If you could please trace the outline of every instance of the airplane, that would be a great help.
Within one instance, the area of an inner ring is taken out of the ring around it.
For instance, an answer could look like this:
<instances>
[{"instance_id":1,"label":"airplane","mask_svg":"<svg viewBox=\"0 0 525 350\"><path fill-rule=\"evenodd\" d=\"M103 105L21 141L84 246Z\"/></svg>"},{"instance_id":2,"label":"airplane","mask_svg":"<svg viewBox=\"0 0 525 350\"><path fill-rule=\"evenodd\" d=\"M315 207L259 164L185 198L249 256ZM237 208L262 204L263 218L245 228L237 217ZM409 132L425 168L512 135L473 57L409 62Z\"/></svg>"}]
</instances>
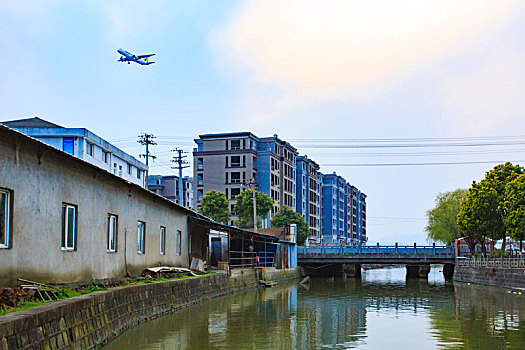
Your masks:
<instances>
[{"instance_id":1,"label":"airplane","mask_svg":"<svg viewBox=\"0 0 525 350\"><path fill-rule=\"evenodd\" d=\"M121 48L120 48L116 51L123 56L119 58L118 62L127 62L129 65L131 61L142 65L149 65L154 63L156 62L150 62L149 63L148 58L155 55L156 54L140 55L135 55Z\"/></svg>"}]
</instances>

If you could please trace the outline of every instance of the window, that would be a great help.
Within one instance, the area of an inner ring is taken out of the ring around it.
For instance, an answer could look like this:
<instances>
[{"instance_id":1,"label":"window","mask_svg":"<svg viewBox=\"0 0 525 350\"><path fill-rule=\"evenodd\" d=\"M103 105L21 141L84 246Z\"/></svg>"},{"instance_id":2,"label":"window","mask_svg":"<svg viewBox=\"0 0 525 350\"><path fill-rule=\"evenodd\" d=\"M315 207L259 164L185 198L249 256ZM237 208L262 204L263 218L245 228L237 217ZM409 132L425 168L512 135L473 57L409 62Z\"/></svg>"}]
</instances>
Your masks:
<instances>
[{"instance_id":1,"label":"window","mask_svg":"<svg viewBox=\"0 0 525 350\"><path fill-rule=\"evenodd\" d=\"M233 150L239 150L241 148L240 145L240 140L231 140L231 144L230 142L231 148Z\"/></svg>"},{"instance_id":2,"label":"window","mask_svg":"<svg viewBox=\"0 0 525 350\"><path fill-rule=\"evenodd\" d=\"M230 191L231 195L231 199L236 199L236 196L240 194L240 188L232 188Z\"/></svg>"},{"instance_id":3,"label":"window","mask_svg":"<svg viewBox=\"0 0 525 350\"><path fill-rule=\"evenodd\" d=\"M138 232L137 230L138 236L138 253L140 254L144 254L145 252L145 229L146 223L141 221L138 221Z\"/></svg>"},{"instance_id":4,"label":"window","mask_svg":"<svg viewBox=\"0 0 525 350\"><path fill-rule=\"evenodd\" d=\"M233 167L240 167L241 165L240 160L240 156L231 156L231 162L230 166Z\"/></svg>"},{"instance_id":5,"label":"window","mask_svg":"<svg viewBox=\"0 0 525 350\"><path fill-rule=\"evenodd\" d=\"M76 250L76 235L77 207L73 205L63 203L62 208L62 233L61 246L63 250Z\"/></svg>"},{"instance_id":6,"label":"window","mask_svg":"<svg viewBox=\"0 0 525 350\"><path fill-rule=\"evenodd\" d=\"M4 189L0 189L0 248L10 248L10 233L11 229L10 224L11 200L11 192Z\"/></svg>"},{"instance_id":7,"label":"window","mask_svg":"<svg viewBox=\"0 0 525 350\"><path fill-rule=\"evenodd\" d=\"M109 152L103 151L102 154L102 159L104 163L109 164L110 159Z\"/></svg>"},{"instance_id":8,"label":"window","mask_svg":"<svg viewBox=\"0 0 525 350\"><path fill-rule=\"evenodd\" d=\"M127 168L129 170L127 170L129 175L133 174L132 173L132 168L133 168L131 164L127 164Z\"/></svg>"},{"instance_id":9,"label":"window","mask_svg":"<svg viewBox=\"0 0 525 350\"><path fill-rule=\"evenodd\" d=\"M113 171L114 175L117 175L117 163L114 163L113 166Z\"/></svg>"},{"instance_id":10,"label":"window","mask_svg":"<svg viewBox=\"0 0 525 350\"><path fill-rule=\"evenodd\" d=\"M178 230L177 233L176 249L177 255L179 255L180 257L182 248L181 246L182 244L181 240L181 236L182 234L180 230Z\"/></svg>"},{"instance_id":11,"label":"window","mask_svg":"<svg viewBox=\"0 0 525 350\"><path fill-rule=\"evenodd\" d=\"M165 246L166 232L166 228L162 226L160 228L160 253L161 255L165 255Z\"/></svg>"},{"instance_id":12,"label":"window","mask_svg":"<svg viewBox=\"0 0 525 350\"><path fill-rule=\"evenodd\" d=\"M63 140L63 151L72 155L74 155L74 138L72 137L64 137Z\"/></svg>"},{"instance_id":13,"label":"window","mask_svg":"<svg viewBox=\"0 0 525 350\"><path fill-rule=\"evenodd\" d=\"M202 170L203 168L203 158L198 158L197 161L198 159L197 169Z\"/></svg>"},{"instance_id":14,"label":"window","mask_svg":"<svg viewBox=\"0 0 525 350\"><path fill-rule=\"evenodd\" d=\"M92 143L86 142L86 151L89 156L93 157L94 155L94 145Z\"/></svg>"},{"instance_id":15,"label":"window","mask_svg":"<svg viewBox=\"0 0 525 350\"><path fill-rule=\"evenodd\" d=\"M116 244L117 238L118 217L116 215L108 214L107 240L107 252L116 252L117 248Z\"/></svg>"},{"instance_id":16,"label":"window","mask_svg":"<svg viewBox=\"0 0 525 350\"><path fill-rule=\"evenodd\" d=\"M122 177L122 165L119 165L119 176Z\"/></svg>"},{"instance_id":17,"label":"window","mask_svg":"<svg viewBox=\"0 0 525 350\"><path fill-rule=\"evenodd\" d=\"M139 179L141 179L141 170L137 168L137 172L136 177Z\"/></svg>"},{"instance_id":18,"label":"window","mask_svg":"<svg viewBox=\"0 0 525 350\"><path fill-rule=\"evenodd\" d=\"M231 175L231 183L240 183L241 181L241 179L240 172L232 172Z\"/></svg>"}]
</instances>

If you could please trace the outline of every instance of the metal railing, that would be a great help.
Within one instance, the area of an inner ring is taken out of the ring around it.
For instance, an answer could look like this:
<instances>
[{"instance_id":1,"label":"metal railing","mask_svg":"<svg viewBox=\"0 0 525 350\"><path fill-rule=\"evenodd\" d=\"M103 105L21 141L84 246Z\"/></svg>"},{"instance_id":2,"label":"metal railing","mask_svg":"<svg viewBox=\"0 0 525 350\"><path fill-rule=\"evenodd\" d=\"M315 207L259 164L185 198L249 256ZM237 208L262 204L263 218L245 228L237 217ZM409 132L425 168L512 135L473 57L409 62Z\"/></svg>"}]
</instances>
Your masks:
<instances>
[{"instance_id":1,"label":"metal railing","mask_svg":"<svg viewBox=\"0 0 525 350\"><path fill-rule=\"evenodd\" d=\"M453 246L438 246L434 244L430 246L404 245L403 246L397 244L380 246L382 245L368 246L364 245L360 246L330 245L308 246L298 246L298 254L307 256L310 255L428 255L453 257L455 253Z\"/></svg>"},{"instance_id":2,"label":"metal railing","mask_svg":"<svg viewBox=\"0 0 525 350\"><path fill-rule=\"evenodd\" d=\"M230 251L230 267L235 268L244 268L265 267L269 267L273 266L274 262L274 253L270 252L250 252L234 251ZM256 256L260 257L259 258L259 263L256 262Z\"/></svg>"},{"instance_id":3,"label":"metal railing","mask_svg":"<svg viewBox=\"0 0 525 350\"><path fill-rule=\"evenodd\" d=\"M456 259L456 266L463 267L485 267L489 268L494 267L517 268L525 268L525 257L474 257L470 258L458 257Z\"/></svg>"}]
</instances>

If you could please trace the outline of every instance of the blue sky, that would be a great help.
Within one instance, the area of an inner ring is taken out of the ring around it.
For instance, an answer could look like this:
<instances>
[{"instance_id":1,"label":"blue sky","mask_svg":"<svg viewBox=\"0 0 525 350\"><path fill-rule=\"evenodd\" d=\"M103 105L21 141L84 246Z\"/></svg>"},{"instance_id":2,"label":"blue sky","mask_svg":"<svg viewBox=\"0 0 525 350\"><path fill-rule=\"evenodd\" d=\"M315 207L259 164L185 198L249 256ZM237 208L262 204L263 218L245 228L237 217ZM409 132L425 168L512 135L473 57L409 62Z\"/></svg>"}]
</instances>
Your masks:
<instances>
[{"instance_id":1,"label":"blue sky","mask_svg":"<svg viewBox=\"0 0 525 350\"><path fill-rule=\"evenodd\" d=\"M450 162L505 160L525 161L525 145L459 148L397 149L317 149L321 142L307 143L300 139L348 139L437 138L524 135L525 89L525 5L522 1L496 0L407 0L396 2L384 0L264 1L68 1L13 1L0 3L0 54L3 59L0 77L0 121L37 116L65 126L87 128L137 157L141 150L135 139L141 131L158 135L157 157L150 173L170 173L170 149L179 146L190 152L193 146L192 139L203 133L249 130L260 136L280 135L322 165L322 172L336 171L368 194L368 232L371 242L425 242L425 211L432 207L436 193L469 186L472 180L480 179L492 164L438 166L374 167L332 166L323 164ZM139 54L154 52L156 63L147 67L117 63L119 46Z\"/></svg>"}]
</instances>

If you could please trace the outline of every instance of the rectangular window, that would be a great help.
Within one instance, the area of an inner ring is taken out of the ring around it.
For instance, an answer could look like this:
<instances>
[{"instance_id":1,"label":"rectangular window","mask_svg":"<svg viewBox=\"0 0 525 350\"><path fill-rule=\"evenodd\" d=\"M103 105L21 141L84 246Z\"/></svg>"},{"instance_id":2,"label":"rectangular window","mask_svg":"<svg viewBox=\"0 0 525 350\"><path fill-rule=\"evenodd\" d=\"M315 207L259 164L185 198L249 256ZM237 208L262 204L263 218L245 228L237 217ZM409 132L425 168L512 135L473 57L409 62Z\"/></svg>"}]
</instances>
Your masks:
<instances>
[{"instance_id":1,"label":"rectangular window","mask_svg":"<svg viewBox=\"0 0 525 350\"><path fill-rule=\"evenodd\" d=\"M203 158L198 158L197 167L198 170L202 170L203 168Z\"/></svg>"},{"instance_id":2,"label":"rectangular window","mask_svg":"<svg viewBox=\"0 0 525 350\"><path fill-rule=\"evenodd\" d=\"M107 240L107 252L116 252L117 248L116 242L117 242L118 217L116 215L108 214Z\"/></svg>"},{"instance_id":3,"label":"rectangular window","mask_svg":"<svg viewBox=\"0 0 525 350\"><path fill-rule=\"evenodd\" d=\"M231 199L236 199L236 196L240 194L240 188L232 188L230 191L231 195Z\"/></svg>"},{"instance_id":4,"label":"rectangular window","mask_svg":"<svg viewBox=\"0 0 525 350\"><path fill-rule=\"evenodd\" d=\"M138 236L138 253L140 254L144 254L145 252L145 241L146 227L146 223L141 221L138 221L138 232L137 230Z\"/></svg>"},{"instance_id":5,"label":"rectangular window","mask_svg":"<svg viewBox=\"0 0 525 350\"><path fill-rule=\"evenodd\" d=\"M94 145L92 143L86 142L86 151L89 156L93 157L94 155Z\"/></svg>"},{"instance_id":6,"label":"rectangular window","mask_svg":"<svg viewBox=\"0 0 525 350\"><path fill-rule=\"evenodd\" d=\"M122 165L119 165L119 176L122 177Z\"/></svg>"},{"instance_id":7,"label":"rectangular window","mask_svg":"<svg viewBox=\"0 0 525 350\"><path fill-rule=\"evenodd\" d=\"M117 175L117 163L114 163L113 166L113 171L114 175Z\"/></svg>"},{"instance_id":8,"label":"rectangular window","mask_svg":"<svg viewBox=\"0 0 525 350\"><path fill-rule=\"evenodd\" d=\"M0 189L0 248L10 248L10 229L11 231L10 222L11 200L11 192L4 189Z\"/></svg>"},{"instance_id":9,"label":"rectangular window","mask_svg":"<svg viewBox=\"0 0 525 350\"><path fill-rule=\"evenodd\" d=\"M231 148L233 150L239 150L240 148L240 140L231 140L231 144L230 142Z\"/></svg>"},{"instance_id":10,"label":"rectangular window","mask_svg":"<svg viewBox=\"0 0 525 350\"><path fill-rule=\"evenodd\" d=\"M76 237L77 211L77 207L73 205L69 204L63 203L62 208L62 235L61 246L63 250L76 250Z\"/></svg>"},{"instance_id":11,"label":"rectangular window","mask_svg":"<svg viewBox=\"0 0 525 350\"><path fill-rule=\"evenodd\" d=\"M240 172L232 172L231 175L231 183L240 183L241 181L241 179Z\"/></svg>"},{"instance_id":12,"label":"rectangular window","mask_svg":"<svg viewBox=\"0 0 525 350\"><path fill-rule=\"evenodd\" d=\"M74 138L72 137L64 137L63 140L63 151L72 155L74 155Z\"/></svg>"},{"instance_id":13,"label":"rectangular window","mask_svg":"<svg viewBox=\"0 0 525 350\"><path fill-rule=\"evenodd\" d=\"M177 233L176 249L177 255L181 256L182 245L181 238L182 234L180 230L178 230Z\"/></svg>"},{"instance_id":14,"label":"rectangular window","mask_svg":"<svg viewBox=\"0 0 525 350\"><path fill-rule=\"evenodd\" d=\"M141 170L137 168L137 172L136 177L139 179L141 179Z\"/></svg>"},{"instance_id":15,"label":"rectangular window","mask_svg":"<svg viewBox=\"0 0 525 350\"><path fill-rule=\"evenodd\" d=\"M109 152L103 151L102 154L102 159L104 163L109 164L110 157L109 156Z\"/></svg>"},{"instance_id":16,"label":"rectangular window","mask_svg":"<svg viewBox=\"0 0 525 350\"><path fill-rule=\"evenodd\" d=\"M129 175L133 174L132 173L132 166L131 164L127 164L127 169L129 170L127 170Z\"/></svg>"},{"instance_id":17,"label":"rectangular window","mask_svg":"<svg viewBox=\"0 0 525 350\"><path fill-rule=\"evenodd\" d=\"M161 255L165 255L165 248L166 232L166 228L162 226L160 228L160 253Z\"/></svg>"},{"instance_id":18,"label":"rectangular window","mask_svg":"<svg viewBox=\"0 0 525 350\"><path fill-rule=\"evenodd\" d=\"M241 165L241 163L240 156L231 156L231 165L229 166L234 167L240 167Z\"/></svg>"}]
</instances>

